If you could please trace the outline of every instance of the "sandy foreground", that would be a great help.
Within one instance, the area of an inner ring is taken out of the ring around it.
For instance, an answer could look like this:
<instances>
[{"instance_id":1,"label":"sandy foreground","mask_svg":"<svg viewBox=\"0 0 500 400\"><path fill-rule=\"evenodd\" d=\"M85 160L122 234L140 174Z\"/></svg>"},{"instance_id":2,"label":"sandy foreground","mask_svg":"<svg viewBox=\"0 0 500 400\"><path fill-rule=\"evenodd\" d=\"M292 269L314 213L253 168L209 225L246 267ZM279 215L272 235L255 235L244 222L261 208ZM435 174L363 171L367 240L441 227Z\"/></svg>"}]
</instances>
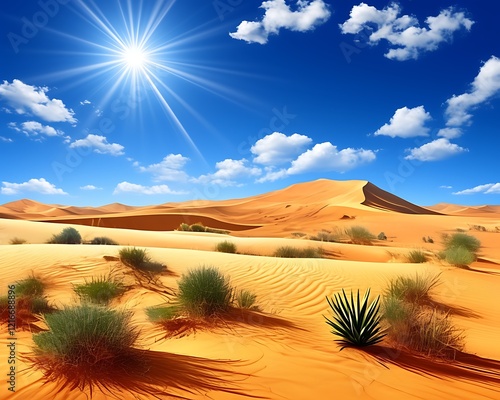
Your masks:
<instances>
[{"instance_id":1,"label":"sandy foreground","mask_svg":"<svg viewBox=\"0 0 500 400\"><path fill-rule=\"evenodd\" d=\"M134 311L133 323L141 330L138 346L149 363L149 376L163 393L158 398L223 399L256 398L279 399L500 399L500 309L497 302L500 283L500 212L498 207L462 207L442 204L428 209L422 209L362 181L339 182L320 180L252 198L218 202L197 202L136 208L114 205L93 209L48 206L25 200L0 207L0 256L0 295L7 294L7 286L34 273L46 283L49 302L58 307L79 303L71 285L113 271L133 287L112 303L113 307ZM451 310L454 323L465 331L465 352L458 354L454 362L434 360L392 348L385 342L364 350L348 348L340 351L322 315L330 315L325 298L342 290L371 289L373 295L381 294L391 278L419 272L441 273L441 284L433 291L433 298ZM202 265L213 265L229 276L236 289L247 288L256 293L260 312L236 311L214 324L168 338L165 330L147 321L144 309L170 300L168 294L135 284L126 267L116 260L106 260L103 256L117 256L121 246L137 246L147 249L152 258L167 265L170 274L160 278L163 284L175 292L178 278L190 269ZM68 386L64 381L48 382L25 358L33 347L32 332L20 329L16 330L16 393L8 392L6 382L9 335L5 322L0 327L1 399L87 399L90 393ZM481 241L480 257L468 270L452 267L433 257L425 264L409 264L403 256L411 249L424 249L430 256L442 249L441 233L452 233L461 228ZM343 228L351 225L363 225L376 234L383 231L389 239L370 246L312 241L292 236L293 231L311 235L322 229ZM102 379L118 399L153 398L140 392L146 379L131 368L129 376ZM51 245L44 242L67 226L75 226L85 239L106 235L118 242L120 246L74 245ZM323 247L328 259L289 259L272 257L273 250L284 245L299 247ZM183 221L190 223L201 221L206 225L231 231L229 235L171 231ZM234 241L240 254L215 253L214 246L224 240ZM10 246L9 241L15 237L26 239L27 244ZM94 399L111 398L111 393L93 392ZM435 243L424 243L423 236L433 238ZM143 230L149 223L152 230Z\"/></svg>"}]
</instances>

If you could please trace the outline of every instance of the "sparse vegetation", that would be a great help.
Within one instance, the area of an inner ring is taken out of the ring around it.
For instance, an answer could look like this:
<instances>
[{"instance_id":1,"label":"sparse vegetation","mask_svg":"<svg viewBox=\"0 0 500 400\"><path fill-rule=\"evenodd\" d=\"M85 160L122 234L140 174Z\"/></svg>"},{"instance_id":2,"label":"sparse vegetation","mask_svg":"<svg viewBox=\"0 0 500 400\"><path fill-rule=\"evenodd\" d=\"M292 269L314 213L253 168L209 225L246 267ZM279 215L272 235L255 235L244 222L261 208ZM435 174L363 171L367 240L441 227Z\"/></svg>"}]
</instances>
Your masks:
<instances>
[{"instance_id":1,"label":"sparse vegetation","mask_svg":"<svg viewBox=\"0 0 500 400\"><path fill-rule=\"evenodd\" d=\"M387 237L384 232L380 232L377 237L378 240L387 240Z\"/></svg>"},{"instance_id":2,"label":"sparse vegetation","mask_svg":"<svg viewBox=\"0 0 500 400\"><path fill-rule=\"evenodd\" d=\"M89 244L98 245L118 245L118 243L112 239L104 236L102 237L94 237L89 243Z\"/></svg>"},{"instance_id":3,"label":"sparse vegetation","mask_svg":"<svg viewBox=\"0 0 500 400\"><path fill-rule=\"evenodd\" d=\"M467 249L463 247L452 247L444 251L444 259L450 264L462 268L467 268L471 263L475 261L476 257L472 252Z\"/></svg>"},{"instance_id":4,"label":"sparse vegetation","mask_svg":"<svg viewBox=\"0 0 500 400\"><path fill-rule=\"evenodd\" d=\"M320 258L322 255L320 249L316 248L297 248L289 246L282 246L277 249L272 255L276 257L289 258Z\"/></svg>"},{"instance_id":5,"label":"sparse vegetation","mask_svg":"<svg viewBox=\"0 0 500 400\"><path fill-rule=\"evenodd\" d=\"M357 298L355 301L351 290L350 300L343 289L341 294L335 294L333 300L327 297L327 301L334 315L333 320L325 316L326 322L332 329L332 333L342 339L336 341L342 345L342 349L348 346L362 347L372 345L381 342L386 335L383 331L380 324L381 318L379 314L380 306L379 302L380 298L379 296L369 304L370 289L366 293L361 301L359 291L357 291Z\"/></svg>"},{"instance_id":6,"label":"sparse vegetation","mask_svg":"<svg viewBox=\"0 0 500 400\"><path fill-rule=\"evenodd\" d=\"M10 239L9 243L13 245L18 245L27 243L28 242L24 239L17 237L13 237L15 238Z\"/></svg>"},{"instance_id":7,"label":"sparse vegetation","mask_svg":"<svg viewBox=\"0 0 500 400\"><path fill-rule=\"evenodd\" d=\"M220 252L229 253L236 253L237 249L236 245L233 243L228 241L224 241L219 243L216 245L216 251Z\"/></svg>"},{"instance_id":8,"label":"sparse vegetation","mask_svg":"<svg viewBox=\"0 0 500 400\"><path fill-rule=\"evenodd\" d=\"M76 229L72 227L65 228L58 234L53 235L51 239L46 243L53 244L82 244L82 239L80 233Z\"/></svg>"},{"instance_id":9,"label":"sparse vegetation","mask_svg":"<svg viewBox=\"0 0 500 400\"><path fill-rule=\"evenodd\" d=\"M421 250L413 250L408 253L406 257L409 263L423 263L427 262L427 257L425 253Z\"/></svg>"},{"instance_id":10,"label":"sparse vegetation","mask_svg":"<svg viewBox=\"0 0 500 400\"><path fill-rule=\"evenodd\" d=\"M190 225L182 222L177 230L182 231L203 232L213 233L220 234L228 234L229 232L230 231L214 228L204 226L201 222Z\"/></svg>"},{"instance_id":11,"label":"sparse vegetation","mask_svg":"<svg viewBox=\"0 0 500 400\"><path fill-rule=\"evenodd\" d=\"M148 255L146 250L133 247L128 247L126 248L122 248L119 252L119 257L122 262L126 265L130 267L143 272L154 273L160 273L166 270L166 266L156 261L152 261Z\"/></svg>"},{"instance_id":12,"label":"sparse vegetation","mask_svg":"<svg viewBox=\"0 0 500 400\"><path fill-rule=\"evenodd\" d=\"M319 231L315 236L311 236L310 239L312 240L328 242L334 242L338 243L347 241L349 239L347 235L346 235L344 231L337 227L335 227L332 231L326 230Z\"/></svg>"},{"instance_id":13,"label":"sparse vegetation","mask_svg":"<svg viewBox=\"0 0 500 400\"><path fill-rule=\"evenodd\" d=\"M429 299L430 291L440 283L439 279L439 275L421 275L417 274L413 277L407 276L400 276L390 281L388 288L386 289L385 296L389 298L393 297L412 303L423 303L424 301Z\"/></svg>"},{"instance_id":14,"label":"sparse vegetation","mask_svg":"<svg viewBox=\"0 0 500 400\"><path fill-rule=\"evenodd\" d=\"M346 235L350 238L350 241L354 244L367 245L371 245L373 240L375 239L375 236L364 227L362 226L353 226L345 230Z\"/></svg>"},{"instance_id":15,"label":"sparse vegetation","mask_svg":"<svg viewBox=\"0 0 500 400\"><path fill-rule=\"evenodd\" d=\"M16 282L15 287L16 296L20 297L24 296L29 297L35 297L42 296L44 291L45 287L44 283L38 278L33 275L32 276Z\"/></svg>"},{"instance_id":16,"label":"sparse vegetation","mask_svg":"<svg viewBox=\"0 0 500 400\"><path fill-rule=\"evenodd\" d=\"M91 281L86 281L84 284L74 285L74 290L81 300L85 302L90 302L95 304L106 305L114 298L124 293L126 289L122 281L113 277L110 275L101 276L96 278L92 277Z\"/></svg>"},{"instance_id":17,"label":"sparse vegetation","mask_svg":"<svg viewBox=\"0 0 500 400\"><path fill-rule=\"evenodd\" d=\"M180 306L192 316L203 317L207 317L227 311L231 302L233 291L228 279L216 268L212 266L202 266L202 267L192 270L187 274L182 276L179 282L179 288L178 299Z\"/></svg>"},{"instance_id":18,"label":"sparse vegetation","mask_svg":"<svg viewBox=\"0 0 500 400\"><path fill-rule=\"evenodd\" d=\"M256 299L258 297L252 292L248 290L241 290L236 294L235 299L236 303L239 308L255 310L259 308L255 306Z\"/></svg>"},{"instance_id":19,"label":"sparse vegetation","mask_svg":"<svg viewBox=\"0 0 500 400\"><path fill-rule=\"evenodd\" d=\"M481 245L479 239L464 233L456 233L451 235L443 234L443 241L445 248L441 256L443 258L450 264L463 268L467 267L476 260L478 251Z\"/></svg>"},{"instance_id":20,"label":"sparse vegetation","mask_svg":"<svg viewBox=\"0 0 500 400\"><path fill-rule=\"evenodd\" d=\"M181 310L180 310L179 306L175 305L169 305L171 306L150 307L145 310L147 316L150 321L154 323L160 323L164 321L172 320L178 316Z\"/></svg>"}]
</instances>

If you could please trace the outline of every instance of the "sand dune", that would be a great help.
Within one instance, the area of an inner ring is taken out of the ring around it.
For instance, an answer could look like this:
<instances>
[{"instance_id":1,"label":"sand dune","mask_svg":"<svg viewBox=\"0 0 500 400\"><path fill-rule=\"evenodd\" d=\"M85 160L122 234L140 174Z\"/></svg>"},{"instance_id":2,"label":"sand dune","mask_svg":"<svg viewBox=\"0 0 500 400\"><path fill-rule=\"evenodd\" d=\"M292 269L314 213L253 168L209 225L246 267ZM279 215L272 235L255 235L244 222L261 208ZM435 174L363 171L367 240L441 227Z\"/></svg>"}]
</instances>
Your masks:
<instances>
[{"instance_id":1,"label":"sand dune","mask_svg":"<svg viewBox=\"0 0 500 400\"><path fill-rule=\"evenodd\" d=\"M26 200L1 205L0 212L10 218L0 218L0 295L6 294L7 285L34 274L45 282L48 301L59 308L79 303L72 286L113 270L131 288L111 306L133 311L133 323L141 330L137 352L148 367L147 375L137 366L102 380L116 398L125 399L169 398L210 399L218 400L256 398L302 400L332 398L383 400L388 399L500 399L500 323L500 310L495 301L500 283L500 234L493 229L500 224L500 213L495 213L496 206L480 208L478 214L454 213L449 205L424 208L411 204L364 181L339 182L319 180L254 197L216 202L196 201L141 207L131 207L117 204L94 208L46 205ZM364 350L346 349L340 351L322 316L329 313L325 298L342 290L371 289L373 295L381 294L392 277L422 273L441 273L441 284L433 292L433 299L452 313L453 322L465 331L466 345L463 353L457 353L456 360L444 362L393 348L386 342ZM236 289L246 288L256 292L260 312L234 310L217 323L190 331L184 336L169 337L164 329L149 322L145 314L145 308L163 303L172 297L169 292L138 284L128 268L115 259L121 246L71 245L48 245L45 241L66 226L74 226L86 241L96 236L108 236L124 246L135 246L147 249L152 258L166 264L170 273L161 277L161 284L175 291L179 276L200 265L213 265L229 276ZM19 329L16 333L16 392L4 395L9 399L87 399L90 393L72 387L64 381L48 382L29 360L33 344L31 331ZM469 270L452 267L434 256L441 250L440 234L465 230L482 241L479 257ZM320 229L343 228L361 224L376 233L383 231L389 239L366 246L343 243L327 243L289 237L292 232L315 233ZM326 259L288 259L271 257L276 248L286 245L305 248L321 246ZM200 221L208 226L228 228L230 235L171 231L182 222L194 223ZM406 263L405 255L414 248L422 248L431 257L426 264ZM227 254L214 251L216 244L224 240L234 241L240 254ZM0 358L7 359L8 327L3 323L0 327ZM23 238L28 244L8 245L13 236ZM93 399L108 399L110 393L93 392ZM422 236L435 238L434 243L423 243ZM476 225L486 226L486 231L470 229Z\"/></svg>"}]
</instances>

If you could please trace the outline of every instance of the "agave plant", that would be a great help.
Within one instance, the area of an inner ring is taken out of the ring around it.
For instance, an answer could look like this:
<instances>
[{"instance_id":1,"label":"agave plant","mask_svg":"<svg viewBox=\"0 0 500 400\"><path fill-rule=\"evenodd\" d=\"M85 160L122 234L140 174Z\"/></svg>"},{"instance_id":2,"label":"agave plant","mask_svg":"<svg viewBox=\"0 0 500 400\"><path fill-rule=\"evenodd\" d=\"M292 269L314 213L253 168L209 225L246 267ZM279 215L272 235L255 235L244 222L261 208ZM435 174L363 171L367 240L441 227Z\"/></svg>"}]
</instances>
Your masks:
<instances>
[{"instance_id":1,"label":"agave plant","mask_svg":"<svg viewBox=\"0 0 500 400\"><path fill-rule=\"evenodd\" d=\"M368 305L370 290L369 288L360 302L359 289L357 293L357 301L354 300L352 291L351 290L350 301L342 288L342 294L335 294L333 299L326 298L328 303L334 314L334 320L329 319L325 315L326 323L333 328L331 333L342 338L336 341L342 345L341 350L349 346L359 347L372 345L381 342L386 335L381 329L380 324L381 316L379 315L380 303L379 305L380 295Z\"/></svg>"}]
</instances>

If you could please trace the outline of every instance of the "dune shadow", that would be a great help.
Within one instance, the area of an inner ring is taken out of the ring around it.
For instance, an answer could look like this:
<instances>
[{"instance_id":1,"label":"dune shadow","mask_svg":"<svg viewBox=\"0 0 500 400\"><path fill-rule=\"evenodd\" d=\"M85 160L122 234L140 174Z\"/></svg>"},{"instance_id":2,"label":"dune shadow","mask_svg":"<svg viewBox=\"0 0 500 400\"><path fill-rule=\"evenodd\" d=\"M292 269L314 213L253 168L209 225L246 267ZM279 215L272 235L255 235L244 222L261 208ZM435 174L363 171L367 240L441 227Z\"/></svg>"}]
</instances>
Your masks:
<instances>
[{"instance_id":1,"label":"dune shadow","mask_svg":"<svg viewBox=\"0 0 500 400\"><path fill-rule=\"evenodd\" d=\"M375 345L362 350L365 354L385 367L388 368L393 365L418 374L424 376L430 376L442 379L443 378L457 379L478 382L498 387L500 384L500 360L485 358L463 352L457 351L453 360L447 359L440 359L428 357L403 349L396 349L391 347L380 345Z\"/></svg>"},{"instance_id":2,"label":"dune shadow","mask_svg":"<svg viewBox=\"0 0 500 400\"><path fill-rule=\"evenodd\" d=\"M35 368L42 371L45 383L52 382L57 386L57 391L78 389L87 394L90 398L98 391L112 398L121 399L124 393L131 394L135 397L146 396L150 398L166 398L189 399L189 395L204 394L213 391L224 392L232 395L253 398L263 398L249 393L249 389L245 390L243 383L251 374L234 371L238 367L248 365L241 361L225 360L217 360L163 352L137 349L131 349L113 360L102 365L94 365L78 366L61 363L47 357L42 357L34 355L24 356L25 360L32 363Z\"/></svg>"}]
</instances>

